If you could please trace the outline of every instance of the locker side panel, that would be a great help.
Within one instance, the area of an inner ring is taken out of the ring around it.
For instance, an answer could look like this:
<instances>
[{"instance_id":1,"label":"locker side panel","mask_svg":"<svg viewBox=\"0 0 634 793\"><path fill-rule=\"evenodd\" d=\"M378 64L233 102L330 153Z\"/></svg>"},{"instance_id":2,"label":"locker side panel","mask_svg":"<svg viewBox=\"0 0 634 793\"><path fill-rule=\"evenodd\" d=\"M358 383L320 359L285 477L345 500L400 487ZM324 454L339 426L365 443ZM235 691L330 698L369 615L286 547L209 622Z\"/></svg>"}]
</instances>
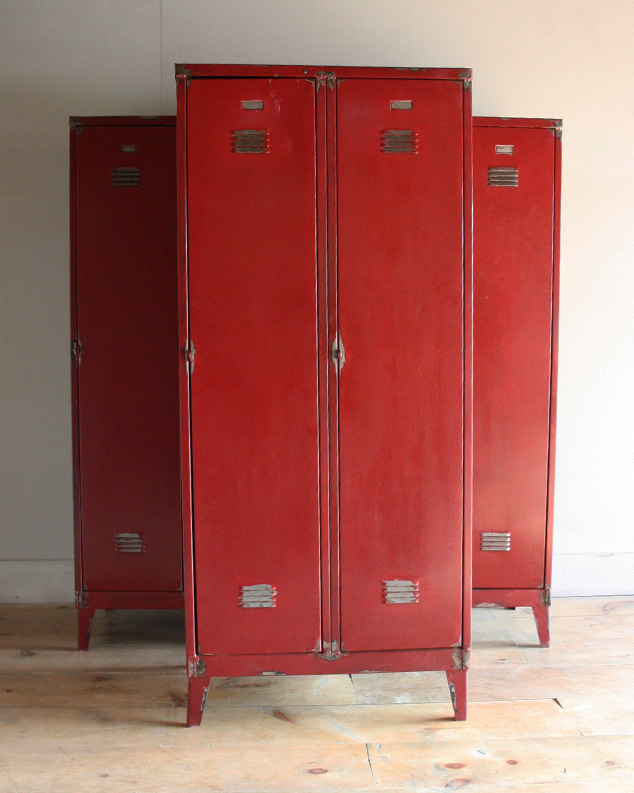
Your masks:
<instances>
[{"instance_id":1,"label":"locker side panel","mask_svg":"<svg viewBox=\"0 0 634 793\"><path fill-rule=\"evenodd\" d=\"M103 591L178 591L182 589L178 404L178 328L177 323L175 137L174 126L84 126L76 136L77 158L76 212L77 324L80 358L78 373L81 547L84 590Z\"/></svg>"},{"instance_id":2,"label":"locker side panel","mask_svg":"<svg viewBox=\"0 0 634 793\"><path fill-rule=\"evenodd\" d=\"M543 586L546 533L551 357L553 273L553 223L555 138L552 129L475 127L474 132L474 497L473 588L535 588Z\"/></svg>"},{"instance_id":3,"label":"locker side panel","mask_svg":"<svg viewBox=\"0 0 634 793\"><path fill-rule=\"evenodd\" d=\"M320 574L315 162L315 90L313 81L289 79L210 79L190 82L187 100L188 220L190 336L197 350L191 381L192 450L197 624L200 652L225 654L314 651L320 647Z\"/></svg>"},{"instance_id":4,"label":"locker side panel","mask_svg":"<svg viewBox=\"0 0 634 793\"><path fill-rule=\"evenodd\" d=\"M338 89L338 259L339 325L346 358L339 379L340 439L341 632L343 650L399 649L449 647L461 641L463 553L463 118L462 84L450 80L341 80Z\"/></svg>"}]
</instances>

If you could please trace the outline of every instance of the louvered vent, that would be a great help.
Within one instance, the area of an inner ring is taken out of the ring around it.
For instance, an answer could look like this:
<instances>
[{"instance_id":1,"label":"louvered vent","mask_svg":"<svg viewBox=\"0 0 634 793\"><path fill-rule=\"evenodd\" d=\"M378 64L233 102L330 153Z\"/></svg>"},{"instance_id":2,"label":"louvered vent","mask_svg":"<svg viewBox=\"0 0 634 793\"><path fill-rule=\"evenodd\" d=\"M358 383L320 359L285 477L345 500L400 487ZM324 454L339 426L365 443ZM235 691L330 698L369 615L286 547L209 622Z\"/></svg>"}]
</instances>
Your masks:
<instances>
[{"instance_id":1,"label":"louvered vent","mask_svg":"<svg viewBox=\"0 0 634 793\"><path fill-rule=\"evenodd\" d=\"M124 553L141 553L145 552L145 536L138 533L117 533L115 536L115 545L116 551Z\"/></svg>"},{"instance_id":2,"label":"louvered vent","mask_svg":"<svg viewBox=\"0 0 634 793\"><path fill-rule=\"evenodd\" d=\"M111 170L111 186L116 187L123 186L127 186L131 187L140 185L140 169L136 167L118 167Z\"/></svg>"},{"instance_id":3,"label":"louvered vent","mask_svg":"<svg viewBox=\"0 0 634 793\"><path fill-rule=\"evenodd\" d=\"M381 151L384 153L418 153L418 133L412 130L387 130L381 133Z\"/></svg>"},{"instance_id":4,"label":"louvered vent","mask_svg":"<svg viewBox=\"0 0 634 793\"><path fill-rule=\"evenodd\" d=\"M488 186L514 187L518 187L518 169L511 167L490 167L488 170Z\"/></svg>"},{"instance_id":5,"label":"louvered vent","mask_svg":"<svg viewBox=\"0 0 634 793\"><path fill-rule=\"evenodd\" d=\"M408 604L418 602L419 596L419 586L418 582L397 579L395 580L383 580L383 601L387 604Z\"/></svg>"},{"instance_id":6,"label":"louvered vent","mask_svg":"<svg viewBox=\"0 0 634 793\"><path fill-rule=\"evenodd\" d=\"M235 153L254 153L252 154L267 153L269 150L269 136L267 130L244 129L246 130L234 130L232 133L232 151Z\"/></svg>"},{"instance_id":7,"label":"louvered vent","mask_svg":"<svg viewBox=\"0 0 634 793\"><path fill-rule=\"evenodd\" d=\"M506 552L510 551L510 547L511 537L510 533L481 532L480 549L482 551L493 551Z\"/></svg>"},{"instance_id":8,"label":"louvered vent","mask_svg":"<svg viewBox=\"0 0 634 793\"><path fill-rule=\"evenodd\" d=\"M270 608L275 607L276 603L277 590L272 586L267 584L252 585L242 586L239 601L240 608Z\"/></svg>"}]
</instances>

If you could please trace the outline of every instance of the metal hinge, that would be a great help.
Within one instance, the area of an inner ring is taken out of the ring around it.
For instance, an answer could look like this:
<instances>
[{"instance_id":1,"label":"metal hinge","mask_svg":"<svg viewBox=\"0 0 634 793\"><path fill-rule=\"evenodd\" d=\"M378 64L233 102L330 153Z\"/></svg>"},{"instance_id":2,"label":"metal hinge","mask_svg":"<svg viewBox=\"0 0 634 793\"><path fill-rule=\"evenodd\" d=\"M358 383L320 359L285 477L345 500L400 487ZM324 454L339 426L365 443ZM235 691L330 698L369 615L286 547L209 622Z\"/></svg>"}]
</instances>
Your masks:
<instances>
[{"instance_id":1,"label":"metal hinge","mask_svg":"<svg viewBox=\"0 0 634 793\"><path fill-rule=\"evenodd\" d=\"M81 360L82 348L81 344L78 339L74 339L71 343L71 356L75 363L78 368Z\"/></svg>"},{"instance_id":2,"label":"metal hinge","mask_svg":"<svg viewBox=\"0 0 634 793\"><path fill-rule=\"evenodd\" d=\"M75 606L78 608L86 608L86 594L82 591L75 591Z\"/></svg>"},{"instance_id":3,"label":"metal hinge","mask_svg":"<svg viewBox=\"0 0 634 793\"><path fill-rule=\"evenodd\" d=\"M550 585L545 585L545 586L542 592L542 601L543 605L548 607L552 605L551 590Z\"/></svg>"},{"instance_id":4,"label":"metal hinge","mask_svg":"<svg viewBox=\"0 0 634 793\"><path fill-rule=\"evenodd\" d=\"M322 653L318 653L318 657L328 660L332 661L337 660L341 657L341 652L339 646L338 640L333 640L332 643L326 642L323 643Z\"/></svg>"},{"instance_id":5,"label":"metal hinge","mask_svg":"<svg viewBox=\"0 0 634 793\"><path fill-rule=\"evenodd\" d=\"M189 339L184 348L185 369L188 374L192 374L194 369L194 363L195 355L196 351L193 343L191 339Z\"/></svg>"},{"instance_id":6,"label":"metal hinge","mask_svg":"<svg viewBox=\"0 0 634 793\"><path fill-rule=\"evenodd\" d=\"M195 656L188 661L188 677L200 677L204 675L206 670L204 662L200 657Z\"/></svg>"},{"instance_id":7,"label":"metal hinge","mask_svg":"<svg viewBox=\"0 0 634 793\"><path fill-rule=\"evenodd\" d=\"M345 349L339 333L337 333L333 341L331 352L331 358L335 367L336 375L340 375L346 360L345 355Z\"/></svg>"},{"instance_id":8,"label":"metal hinge","mask_svg":"<svg viewBox=\"0 0 634 793\"><path fill-rule=\"evenodd\" d=\"M470 662L470 648L461 648L459 647L454 649L452 655L453 657L454 669L459 670L468 669Z\"/></svg>"}]
</instances>

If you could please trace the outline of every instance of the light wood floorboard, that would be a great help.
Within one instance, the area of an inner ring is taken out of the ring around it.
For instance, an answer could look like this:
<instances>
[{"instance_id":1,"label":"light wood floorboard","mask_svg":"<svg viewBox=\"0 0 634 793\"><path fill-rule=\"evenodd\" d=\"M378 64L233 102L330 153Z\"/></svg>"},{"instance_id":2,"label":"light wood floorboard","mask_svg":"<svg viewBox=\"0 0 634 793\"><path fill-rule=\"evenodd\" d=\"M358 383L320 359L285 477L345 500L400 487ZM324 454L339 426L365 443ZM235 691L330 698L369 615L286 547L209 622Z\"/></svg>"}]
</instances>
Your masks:
<instances>
[{"instance_id":1,"label":"light wood floorboard","mask_svg":"<svg viewBox=\"0 0 634 793\"><path fill-rule=\"evenodd\" d=\"M474 613L474 645L470 675L470 711L467 723L453 722L445 675L426 673L216 679L212 683L201 728L185 730L186 695L182 615L178 612L98 612L89 653L76 652L76 616L73 607L0 606L0 793L124 793L278 793L310 791L399 791L487 793L634 793L634 599L630 598L556 599L551 612L552 648L538 649L533 618L529 610L476 609Z\"/></svg>"}]
</instances>

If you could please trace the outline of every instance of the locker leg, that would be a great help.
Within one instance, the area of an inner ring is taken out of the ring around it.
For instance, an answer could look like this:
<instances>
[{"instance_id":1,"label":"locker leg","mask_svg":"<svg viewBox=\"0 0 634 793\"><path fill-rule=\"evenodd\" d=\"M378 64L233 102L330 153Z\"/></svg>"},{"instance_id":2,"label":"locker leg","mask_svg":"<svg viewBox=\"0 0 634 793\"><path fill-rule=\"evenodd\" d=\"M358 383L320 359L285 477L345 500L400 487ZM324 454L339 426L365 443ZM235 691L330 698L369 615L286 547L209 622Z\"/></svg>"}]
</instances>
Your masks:
<instances>
[{"instance_id":1,"label":"locker leg","mask_svg":"<svg viewBox=\"0 0 634 793\"><path fill-rule=\"evenodd\" d=\"M536 624L540 645L542 647L546 648L550 647L549 606L533 606L532 608Z\"/></svg>"},{"instance_id":2,"label":"locker leg","mask_svg":"<svg viewBox=\"0 0 634 793\"><path fill-rule=\"evenodd\" d=\"M77 610L78 618L78 651L86 651L88 650L95 612L95 608L80 608Z\"/></svg>"},{"instance_id":3,"label":"locker leg","mask_svg":"<svg viewBox=\"0 0 634 793\"><path fill-rule=\"evenodd\" d=\"M456 721L463 721L467 719L467 678L468 670L465 669L461 670L448 670L446 674Z\"/></svg>"},{"instance_id":4,"label":"locker leg","mask_svg":"<svg viewBox=\"0 0 634 793\"><path fill-rule=\"evenodd\" d=\"M202 719L206 699L209 685L209 681L204 677L190 677L188 681L187 727L193 727L200 726Z\"/></svg>"}]
</instances>

